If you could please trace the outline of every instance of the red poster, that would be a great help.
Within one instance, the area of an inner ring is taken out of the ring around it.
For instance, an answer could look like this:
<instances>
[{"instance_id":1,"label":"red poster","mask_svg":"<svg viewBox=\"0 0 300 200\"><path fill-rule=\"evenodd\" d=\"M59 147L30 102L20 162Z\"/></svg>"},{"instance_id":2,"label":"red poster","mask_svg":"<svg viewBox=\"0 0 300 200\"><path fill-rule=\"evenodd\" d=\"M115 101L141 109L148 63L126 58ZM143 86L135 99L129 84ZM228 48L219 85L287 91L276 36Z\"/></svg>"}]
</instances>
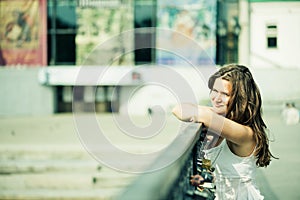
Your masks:
<instances>
[{"instance_id":1,"label":"red poster","mask_svg":"<svg viewBox=\"0 0 300 200\"><path fill-rule=\"evenodd\" d=\"M46 19L47 4L46 0L0 0L0 65L13 66L19 65L30 66L43 66L47 65L47 17Z\"/></svg>"}]
</instances>

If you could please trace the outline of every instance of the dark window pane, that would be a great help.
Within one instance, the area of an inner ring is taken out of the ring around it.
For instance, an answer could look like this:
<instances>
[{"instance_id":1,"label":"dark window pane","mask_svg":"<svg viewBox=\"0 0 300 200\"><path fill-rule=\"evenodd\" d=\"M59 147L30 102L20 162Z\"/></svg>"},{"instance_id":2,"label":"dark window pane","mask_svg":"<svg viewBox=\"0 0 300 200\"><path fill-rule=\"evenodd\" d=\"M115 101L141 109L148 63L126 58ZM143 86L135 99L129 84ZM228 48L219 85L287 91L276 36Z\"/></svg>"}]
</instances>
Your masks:
<instances>
[{"instance_id":1,"label":"dark window pane","mask_svg":"<svg viewBox=\"0 0 300 200\"><path fill-rule=\"evenodd\" d=\"M48 3L47 8L47 27L48 31L53 28L52 24L53 14L53 5Z\"/></svg>"},{"instance_id":2,"label":"dark window pane","mask_svg":"<svg viewBox=\"0 0 300 200\"><path fill-rule=\"evenodd\" d=\"M150 31L148 32L137 32L135 35L135 50L135 64L142 64L151 63L155 62L155 48L142 48L141 50L141 47L155 47L155 32ZM136 2L135 0L134 13L134 28L156 27L156 1L143 1L137 0Z\"/></svg>"},{"instance_id":3,"label":"dark window pane","mask_svg":"<svg viewBox=\"0 0 300 200\"><path fill-rule=\"evenodd\" d=\"M47 7L48 19L48 30L53 29L63 29L76 28L76 5L74 1L64 1L60 0L60 1L53 2L55 1L48 1ZM56 20L56 27L53 27L53 23L52 23L55 18Z\"/></svg>"},{"instance_id":4,"label":"dark window pane","mask_svg":"<svg viewBox=\"0 0 300 200\"><path fill-rule=\"evenodd\" d=\"M276 48L277 46L277 38L275 37L269 37L268 36L267 41L268 48Z\"/></svg>"},{"instance_id":5,"label":"dark window pane","mask_svg":"<svg viewBox=\"0 0 300 200\"><path fill-rule=\"evenodd\" d=\"M76 52L75 40L76 30L76 0L48 0L47 3L48 19L47 23L48 23L48 65L74 65L76 58L75 52Z\"/></svg>"},{"instance_id":6,"label":"dark window pane","mask_svg":"<svg viewBox=\"0 0 300 200\"><path fill-rule=\"evenodd\" d=\"M56 17L57 17L56 26L57 29L61 29L76 28L76 12L75 14L76 7L75 7L72 5L68 5L64 4L62 5L58 4L57 6L57 10Z\"/></svg>"},{"instance_id":7,"label":"dark window pane","mask_svg":"<svg viewBox=\"0 0 300 200\"><path fill-rule=\"evenodd\" d=\"M51 59L53 58L52 51L52 39L51 34L48 34L47 37L47 59L48 65L51 65L52 60Z\"/></svg>"},{"instance_id":8,"label":"dark window pane","mask_svg":"<svg viewBox=\"0 0 300 200\"><path fill-rule=\"evenodd\" d=\"M59 64L75 64L76 56L75 34L63 34L61 35L56 35L56 63Z\"/></svg>"},{"instance_id":9,"label":"dark window pane","mask_svg":"<svg viewBox=\"0 0 300 200\"><path fill-rule=\"evenodd\" d=\"M134 21L135 25L135 28L148 27L152 27L156 26L156 7L155 2L151 3L147 3L137 2L135 5L134 15L135 15Z\"/></svg>"}]
</instances>

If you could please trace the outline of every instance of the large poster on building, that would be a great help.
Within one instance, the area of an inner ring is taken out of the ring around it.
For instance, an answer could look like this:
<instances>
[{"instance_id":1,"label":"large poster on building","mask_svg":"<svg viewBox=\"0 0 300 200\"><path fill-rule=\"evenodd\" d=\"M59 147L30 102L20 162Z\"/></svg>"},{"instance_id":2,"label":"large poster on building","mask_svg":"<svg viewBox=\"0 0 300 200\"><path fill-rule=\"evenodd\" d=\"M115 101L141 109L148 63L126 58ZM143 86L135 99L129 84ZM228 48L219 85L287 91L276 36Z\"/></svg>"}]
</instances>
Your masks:
<instances>
[{"instance_id":1,"label":"large poster on building","mask_svg":"<svg viewBox=\"0 0 300 200\"><path fill-rule=\"evenodd\" d=\"M133 65L133 53L124 53L133 48L133 34L126 38L121 34L133 28L133 22L134 14L132 0L111 0L109 1L79 1L79 6L76 11L78 28L76 39L76 64L81 65ZM115 62L112 62L108 59L115 60ZM118 55L122 55L119 59Z\"/></svg>"},{"instance_id":2,"label":"large poster on building","mask_svg":"<svg viewBox=\"0 0 300 200\"><path fill-rule=\"evenodd\" d=\"M186 65L188 61L198 65L210 65L214 63L216 55L216 0L184 0L186 1L178 0L161 0L157 2L157 27L173 31L158 31L156 37L157 47L161 47L161 49L157 49L156 58L158 64L175 65ZM176 53L163 50L164 46L171 46L171 49L174 49ZM191 48L191 43L197 43L198 48ZM181 36L184 35L185 39Z\"/></svg>"},{"instance_id":3,"label":"large poster on building","mask_svg":"<svg viewBox=\"0 0 300 200\"><path fill-rule=\"evenodd\" d=\"M0 65L3 66L42 66L47 65L47 43L46 39L47 35L46 22L47 24L46 12L47 7L46 0L0 0Z\"/></svg>"}]
</instances>

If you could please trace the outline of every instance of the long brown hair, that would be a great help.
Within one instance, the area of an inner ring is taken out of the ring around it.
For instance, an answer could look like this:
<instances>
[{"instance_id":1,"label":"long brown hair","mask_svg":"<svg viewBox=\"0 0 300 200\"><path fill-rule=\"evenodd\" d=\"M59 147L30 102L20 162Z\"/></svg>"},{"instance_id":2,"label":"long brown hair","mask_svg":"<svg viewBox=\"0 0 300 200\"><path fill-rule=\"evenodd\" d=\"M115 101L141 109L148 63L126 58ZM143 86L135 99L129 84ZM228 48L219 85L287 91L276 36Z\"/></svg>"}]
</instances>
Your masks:
<instances>
[{"instance_id":1,"label":"long brown hair","mask_svg":"<svg viewBox=\"0 0 300 200\"><path fill-rule=\"evenodd\" d=\"M251 73L247 67L241 65L233 64L229 64L219 69L219 71L214 74L209 78L208 86L212 91L215 80L219 78L229 81L232 85L232 91L230 99L228 105L228 109L226 114L226 118L230 119L236 122L252 128L257 146L256 147L256 159L257 157L256 165L260 167L265 167L269 165L271 160L271 157L275 158L272 154L269 149L269 141L266 132L267 127L262 118L262 111L261 107L262 103L261 96L259 89L253 78Z\"/></svg>"}]
</instances>

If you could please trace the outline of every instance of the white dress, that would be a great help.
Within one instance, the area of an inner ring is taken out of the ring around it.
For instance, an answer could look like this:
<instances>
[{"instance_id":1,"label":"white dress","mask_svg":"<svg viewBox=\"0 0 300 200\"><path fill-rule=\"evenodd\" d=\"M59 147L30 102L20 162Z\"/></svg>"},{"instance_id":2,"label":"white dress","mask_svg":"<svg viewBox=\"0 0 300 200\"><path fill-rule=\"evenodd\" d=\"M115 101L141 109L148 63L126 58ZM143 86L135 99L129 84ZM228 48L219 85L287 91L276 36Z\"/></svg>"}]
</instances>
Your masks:
<instances>
[{"instance_id":1,"label":"white dress","mask_svg":"<svg viewBox=\"0 0 300 200\"><path fill-rule=\"evenodd\" d=\"M225 139L218 146L204 151L205 153L205 157L211 160L212 164L215 168L216 199L219 200L260 200L264 198L260 193L255 183L256 169L257 169L256 162L256 158L254 155L254 151L250 156L246 157L242 157L238 156L231 152Z\"/></svg>"}]
</instances>

